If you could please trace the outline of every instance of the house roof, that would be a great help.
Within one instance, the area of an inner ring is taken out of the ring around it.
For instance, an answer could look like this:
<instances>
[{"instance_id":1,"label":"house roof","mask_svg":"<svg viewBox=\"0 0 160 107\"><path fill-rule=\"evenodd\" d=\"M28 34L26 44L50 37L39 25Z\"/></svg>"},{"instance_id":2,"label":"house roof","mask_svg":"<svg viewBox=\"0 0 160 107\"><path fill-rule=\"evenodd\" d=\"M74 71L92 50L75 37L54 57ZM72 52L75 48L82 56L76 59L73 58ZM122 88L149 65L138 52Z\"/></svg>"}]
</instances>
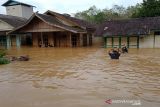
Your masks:
<instances>
[{"instance_id":1,"label":"house roof","mask_svg":"<svg viewBox=\"0 0 160 107\"><path fill-rule=\"evenodd\" d=\"M14 0L9 0L3 4L1 5L4 6L10 6L19 5L23 5L29 7L36 7L29 4L24 3Z\"/></svg>"},{"instance_id":2,"label":"house roof","mask_svg":"<svg viewBox=\"0 0 160 107\"><path fill-rule=\"evenodd\" d=\"M96 32L96 36L110 36L127 35L131 35L129 36L136 35L145 35L150 34L150 31L153 30L160 30L160 17L148 17L146 18L137 18L121 20L117 20L107 21L98 26Z\"/></svg>"},{"instance_id":3,"label":"house roof","mask_svg":"<svg viewBox=\"0 0 160 107\"><path fill-rule=\"evenodd\" d=\"M52 26L56 26L63 29L71 31L76 33L81 32L85 32L85 30L80 28L76 28L74 27L68 26L62 23L56 18L49 15L42 14L36 13L37 16L41 18L45 21L48 22L48 23L54 25Z\"/></svg>"},{"instance_id":4,"label":"house roof","mask_svg":"<svg viewBox=\"0 0 160 107\"><path fill-rule=\"evenodd\" d=\"M44 13L46 14L50 14L55 15L68 20L69 21L77 25L86 29L89 28L96 29L96 25L94 24L92 24L84 20L73 17L69 16L71 15L66 14L62 14L48 10L48 11Z\"/></svg>"},{"instance_id":5,"label":"house roof","mask_svg":"<svg viewBox=\"0 0 160 107\"><path fill-rule=\"evenodd\" d=\"M74 33L85 33L86 31L84 29L72 27L70 26L68 26L62 23L55 17L53 17L49 15L44 14L34 13L30 19L22 26L21 26L10 32L11 33L15 32L20 29L24 27L30 23L34 17L36 17L48 24L52 26L60 28Z\"/></svg>"},{"instance_id":6,"label":"house roof","mask_svg":"<svg viewBox=\"0 0 160 107\"><path fill-rule=\"evenodd\" d=\"M15 16L8 15L0 14L0 20L1 20L7 23L15 28L20 26L24 24L27 20L27 19Z\"/></svg>"}]
</instances>

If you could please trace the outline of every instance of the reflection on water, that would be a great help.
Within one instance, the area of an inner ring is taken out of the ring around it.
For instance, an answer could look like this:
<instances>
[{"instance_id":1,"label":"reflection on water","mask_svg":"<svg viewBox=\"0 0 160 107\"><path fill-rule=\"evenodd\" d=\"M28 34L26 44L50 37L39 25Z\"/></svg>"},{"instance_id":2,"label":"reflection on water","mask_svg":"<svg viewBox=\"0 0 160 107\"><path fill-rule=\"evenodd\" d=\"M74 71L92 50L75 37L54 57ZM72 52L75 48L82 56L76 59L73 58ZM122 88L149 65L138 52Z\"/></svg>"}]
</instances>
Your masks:
<instances>
[{"instance_id":1,"label":"reflection on water","mask_svg":"<svg viewBox=\"0 0 160 107\"><path fill-rule=\"evenodd\" d=\"M10 64L6 65L0 66L0 106L7 107L54 107L52 106L59 107L105 107L109 106L105 103L105 100L115 98L124 99L138 99L142 101L142 107L159 107L160 103L160 49L130 49L128 54L123 54L118 61L114 60L110 60L107 54L107 49L98 48L60 48L24 48L22 49L10 49L7 54L16 56L21 55L29 55L32 59L28 62L14 62ZM129 105L110 105L114 107L127 106Z\"/></svg>"}]
</instances>

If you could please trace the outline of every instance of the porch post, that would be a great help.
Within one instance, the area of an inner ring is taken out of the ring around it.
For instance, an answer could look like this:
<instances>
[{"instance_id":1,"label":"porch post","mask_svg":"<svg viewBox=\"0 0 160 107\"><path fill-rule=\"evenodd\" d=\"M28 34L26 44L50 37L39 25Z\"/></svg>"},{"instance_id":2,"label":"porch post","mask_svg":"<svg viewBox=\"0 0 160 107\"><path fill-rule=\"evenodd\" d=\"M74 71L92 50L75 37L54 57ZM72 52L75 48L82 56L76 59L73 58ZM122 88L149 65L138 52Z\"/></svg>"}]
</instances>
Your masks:
<instances>
[{"instance_id":1,"label":"porch post","mask_svg":"<svg viewBox=\"0 0 160 107\"><path fill-rule=\"evenodd\" d=\"M127 45L128 49L130 46L128 45L130 45L129 41L130 43L130 38L131 37L127 36Z\"/></svg>"},{"instance_id":2,"label":"porch post","mask_svg":"<svg viewBox=\"0 0 160 107\"><path fill-rule=\"evenodd\" d=\"M87 46L89 46L89 36L91 35L87 34Z\"/></svg>"},{"instance_id":3,"label":"porch post","mask_svg":"<svg viewBox=\"0 0 160 107\"><path fill-rule=\"evenodd\" d=\"M155 37L155 33L154 35L154 39L153 44L153 48L155 48L155 44L156 40Z\"/></svg>"},{"instance_id":4,"label":"porch post","mask_svg":"<svg viewBox=\"0 0 160 107\"><path fill-rule=\"evenodd\" d=\"M107 48L107 37L104 37L104 48Z\"/></svg>"},{"instance_id":5,"label":"porch post","mask_svg":"<svg viewBox=\"0 0 160 107\"><path fill-rule=\"evenodd\" d=\"M72 47L72 35L70 31L69 34L69 46Z\"/></svg>"},{"instance_id":6,"label":"porch post","mask_svg":"<svg viewBox=\"0 0 160 107\"><path fill-rule=\"evenodd\" d=\"M7 48L8 50L11 46L11 42L10 35L7 35L6 37L7 41L6 39L7 43Z\"/></svg>"},{"instance_id":7,"label":"porch post","mask_svg":"<svg viewBox=\"0 0 160 107\"><path fill-rule=\"evenodd\" d=\"M17 35L16 36L16 45L19 49L21 45L21 38L19 34Z\"/></svg>"},{"instance_id":8,"label":"porch post","mask_svg":"<svg viewBox=\"0 0 160 107\"><path fill-rule=\"evenodd\" d=\"M119 48L121 48L121 35L119 38Z\"/></svg>"},{"instance_id":9,"label":"porch post","mask_svg":"<svg viewBox=\"0 0 160 107\"><path fill-rule=\"evenodd\" d=\"M137 38L137 48L139 48L139 35Z\"/></svg>"},{"instance_id":10,"label":"porch post","mask_svg":"<svg viewBox=\"0 0 160 107\"><path fill-rule=\"evenodd\" d=\"M44 46L43 37L43 33L41 31L41 40L42 48Z\"/></svg>"},{"instance_id":11,"label":"porch post","mask_svg":"<svg viewBox=\"0 0 160 107\"><path fill-rule=\"evenodd\" d=\"M80 33L80 46L83 46L83 35L84 34Z\"/></svg>"}]
</instances>

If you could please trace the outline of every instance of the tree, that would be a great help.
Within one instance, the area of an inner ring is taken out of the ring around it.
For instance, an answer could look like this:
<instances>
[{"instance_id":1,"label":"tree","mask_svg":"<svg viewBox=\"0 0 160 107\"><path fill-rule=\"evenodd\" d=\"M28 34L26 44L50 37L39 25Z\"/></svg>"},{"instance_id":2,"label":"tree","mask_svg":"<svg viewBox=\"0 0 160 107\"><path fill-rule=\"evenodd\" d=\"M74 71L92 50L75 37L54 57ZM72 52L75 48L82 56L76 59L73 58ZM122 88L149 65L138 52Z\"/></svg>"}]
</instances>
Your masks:
<instances>
[{"instance_id":1,"label":"tree","mask_svg":"<svg viewBox=\"0 0 160 107\"><path fill-rule=\"evenodd\" d=\"M143 0L142 6L139 10L139 14L138 12L137 17L151 17L160 16L160 0Z\"/></svg>"}]
</instances>

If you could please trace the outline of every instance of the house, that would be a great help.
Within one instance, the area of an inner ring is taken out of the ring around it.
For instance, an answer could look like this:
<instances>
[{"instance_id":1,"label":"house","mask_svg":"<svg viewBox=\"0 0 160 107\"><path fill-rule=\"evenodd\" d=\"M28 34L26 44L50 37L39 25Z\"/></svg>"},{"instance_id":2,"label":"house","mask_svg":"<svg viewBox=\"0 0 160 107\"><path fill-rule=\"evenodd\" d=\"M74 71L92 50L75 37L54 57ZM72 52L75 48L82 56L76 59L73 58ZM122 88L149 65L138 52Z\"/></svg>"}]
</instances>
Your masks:
<instances>
[{"instance_id":1,"label":"house","mask_svg":"<svg viewBox=\"0 0 160 107\"><path fill-rule=\"evenodd\" d=\"M12 42L15 40L15 36L13 36L10 38L11 37L7 35L7 33L15 28L16 28L24 24L27 20L27 19L20 17L15 16L7 15L0 14L0 48L8 47L12 45L13 46L17 44L14 42ZM12 41L10 41L11 39Z\"/></svg>"},{"instance_id":2,"label":"house","mask_svg":"<svg viewBox=\"0 0 160 107\"><path fill-rule=\"evenodd\" d=\"M49 47L47 46L56 47L78 47L91 46L92 44L92 40L94 35L95 27L91 24L88 23L88 22L78 19L72 17L67 14L62 14L50 11L48 11L43 14L41 14L37 12L32 15L24 25L19 27L15 29L8 34L12 35L16 35L17 39L16 37L17 48L18 47L25 45L26 46L31 45L35 47ZM30 44L24 44L27 43L29 43Z\"/></svg>"},{"instance_id":3,"label":"house","mask_svg":"<svg viewBox=\"0 0 160 107\"><path fill-rule=\"evenodd\" d=\"M38 47L45 47L49 46L54 47L74 47L91 46L93 43L94 32L96 28L95 27L94 25L87 22L70 16L70 15L66 14L62 14L51 11L48 11L43 14L37 13L39 12L33 13L33 8L34 6L24 3L13 0L9 0L2 5L3 6L7 7L6 8L7 15L1 15L0 20L0 30L1 28L0 35L0 45L8 48L13 47L29 46ZM6 27L11 26L8 28Z\"/></svg>"},{"instance_id":4,"label":"house","mask_svg":"<svg viewBox=\"0 0 160 107\"><path fill-rule=\"evenodd\" d=\"M160 48L160 17L149 17L145 18L137 18L121 20L115 20L107 21L100 25L98 27L95 35L98 37L102 37L103 39L104 47L108 48L113 47L117 47L121 48L123 45L123 44L127 45L128 48Z\"/></svg>"}]
</instances>

